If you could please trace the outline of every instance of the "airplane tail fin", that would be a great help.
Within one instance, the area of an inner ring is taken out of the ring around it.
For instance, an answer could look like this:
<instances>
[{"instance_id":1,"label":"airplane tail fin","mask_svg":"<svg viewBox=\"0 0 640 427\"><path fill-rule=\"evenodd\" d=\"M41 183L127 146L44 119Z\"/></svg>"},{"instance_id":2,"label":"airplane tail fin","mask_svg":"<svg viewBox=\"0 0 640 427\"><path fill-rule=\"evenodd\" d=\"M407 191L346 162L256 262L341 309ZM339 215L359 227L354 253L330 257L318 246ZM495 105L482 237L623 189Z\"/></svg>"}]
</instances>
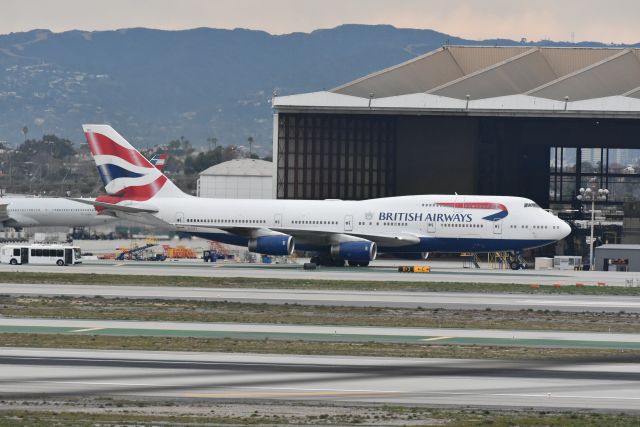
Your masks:
<instances>
[{"instance_id":1,"label":"airplane tail fin","mask_svg":"<svg viewBox=\"0 0 640 427\"><path fill-rule=\"evenodd\" d=\"M166 154L156 154L151 158L150 163L156 167L156 168L162 172L164 168L168 155Z\"/></svg>"},{"instance_id":2,"label":"airplane tail fin","mask_svg":"<svg viewBox=\"0 0 640 427\"><path fill-rule=\"evenodd\" d=\"M103 181L106 192L110 195L110 202L115 203L126 200L135 201L145 201L160 197L189 197L170 181L165 175L140 153L109 125L83 125L83 129L99 173Z\"/></svg>"}]
</instances>

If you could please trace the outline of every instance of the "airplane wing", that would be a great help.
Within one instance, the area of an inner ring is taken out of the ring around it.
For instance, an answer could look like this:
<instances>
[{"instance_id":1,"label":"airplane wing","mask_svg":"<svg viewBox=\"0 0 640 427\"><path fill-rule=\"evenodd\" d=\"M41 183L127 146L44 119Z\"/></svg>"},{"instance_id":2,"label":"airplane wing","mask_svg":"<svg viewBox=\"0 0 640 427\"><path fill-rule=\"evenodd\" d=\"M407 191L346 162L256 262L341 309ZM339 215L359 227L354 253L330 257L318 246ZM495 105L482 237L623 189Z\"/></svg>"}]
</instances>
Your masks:
<instances>
[{"instance_id":1,"label":"airplane wing","mask_svg":"<svg viewBox=\"0 0 640 427\"><path fill-rule=\"evenodd\" d=\"M66 199L94 206L100 210L101 214L107 215L127 220L144 223L153 226L163 229L170 229L172 225L158 218L154 215L158 210L148 206L142 206L129 202L125 205L121 204L115 204L86 199L70 198L66 198Z\"/></svg>"},{"instance_id":2,"label":"airplane wing","mask_svg":"<svg viewBox=\"0 0 640 427\"><path fill-rule=\"evenodd\" d=\"M114 204L85 199L75 198L66 198L66 199L90 205L97 207L102 208L106 211L111 211L127 213L157 213L159 210L147 207L138 207L130 205L126 205Z\"/></svg>"},{"instance_id":3,"label":"airplane wing","mask_svg":"<svg viewBox=\"0 0 640 427\"><path fill-rule=\"evenodd\" d=\"M198 224L199 225L187 225L173 222L172 226L179 230L189 231L200 230L204 231L217 230L221 230L232 234L249 238L255 238L268 235L279 234L285 234L293 236L296 240L296 242L321 246L327 246L351 241L366 240L374 242L380 246L391 247L397 247L406 246L419 243L421 239L416 235L408 233L403 233L391 235L371 235L345 232L341 233L336 233L319 231L282 228L222 226Z\"/></svg>"},{"instance_id":4,"label":"airplane wing","mask_svg":"<svg viewBox=\"0 0 640 427\"><path fill-rule=\"evenodd\" d=\"M349 232L336 233L324 232L320 232L308 230L286 229L277 229L277 231L294 236L297 242L311 243L321 245L332 245L350 241L367 240L375 243L380 246L391 247L396 247L407 246L421 242L418 236L408 233L402 233L395 235L373 235Z\"/></svg>"}]
</instances>

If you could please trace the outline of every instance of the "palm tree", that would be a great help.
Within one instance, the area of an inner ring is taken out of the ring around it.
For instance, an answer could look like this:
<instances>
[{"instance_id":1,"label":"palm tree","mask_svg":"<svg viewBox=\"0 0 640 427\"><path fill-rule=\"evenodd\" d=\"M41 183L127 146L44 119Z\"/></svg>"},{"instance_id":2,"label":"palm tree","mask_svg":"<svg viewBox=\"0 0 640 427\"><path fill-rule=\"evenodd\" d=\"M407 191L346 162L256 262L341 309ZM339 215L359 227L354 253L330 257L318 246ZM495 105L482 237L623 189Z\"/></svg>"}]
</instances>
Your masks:
<instances>
[{"instance_id":1,"label":"palm tree","mask_svg":"<svg viewBox=\"0 0 640 427\"><path fill-rule=\"evenodd\" d=\"M209 137L211 138L207 138L207 141L209 145L209 151L213 151L211 149L211 145L213 144L213 150L214 150L214 152L217 147L217 145L218 139L214 137Z\"/></svg>"}]
</instances>

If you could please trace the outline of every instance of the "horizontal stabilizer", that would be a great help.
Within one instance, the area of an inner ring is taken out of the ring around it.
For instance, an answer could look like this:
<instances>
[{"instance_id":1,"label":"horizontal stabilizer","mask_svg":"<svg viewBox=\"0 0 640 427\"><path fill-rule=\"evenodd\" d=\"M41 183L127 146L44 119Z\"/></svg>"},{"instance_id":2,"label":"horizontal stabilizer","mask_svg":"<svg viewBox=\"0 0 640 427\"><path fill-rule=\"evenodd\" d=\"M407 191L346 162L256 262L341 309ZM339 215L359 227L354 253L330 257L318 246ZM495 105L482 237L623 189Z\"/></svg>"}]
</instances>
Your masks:
<instances>
[{"instance_id":1,"label":"horizontal stabilizer","mask_svg":"<svg viewBox=\"0 0 640 427\"><path fill-rule=\"evenodd\" d=\"M66 198L66 199L102 208L106 210L119 212L130 213L156 213L159 211L157 209L149 208L143 208L131 206L127 206L96 201L92 200L77 198Z\"/></svg>"}]
</instances>

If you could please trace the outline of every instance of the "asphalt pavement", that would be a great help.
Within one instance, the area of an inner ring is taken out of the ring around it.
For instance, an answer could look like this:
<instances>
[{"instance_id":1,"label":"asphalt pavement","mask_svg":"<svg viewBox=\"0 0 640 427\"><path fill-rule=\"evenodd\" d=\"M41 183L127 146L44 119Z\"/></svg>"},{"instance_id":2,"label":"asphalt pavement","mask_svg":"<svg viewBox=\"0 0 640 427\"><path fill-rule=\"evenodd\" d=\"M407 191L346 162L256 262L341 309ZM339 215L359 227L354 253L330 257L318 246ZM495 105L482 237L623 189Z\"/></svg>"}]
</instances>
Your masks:
<instances>
[{"instance_id":1,"label":"asphalt pavement","mask_svg":"<svg viewBox=\"0 0 640 427\"><path fill-rule=\"evenodd\" d=\"M461 405L470 406L545 408L576 408L638 412L640 400L640 364L622 359L613 361L585 360L554 362L536 362L456 359L358 358L206 353L73 350L0 348L0 397L15 398L79 395L140 396L244 401L267 400L308 400L334 402L359 402L389 404Z\"/></svg>"},{"instance_id":2,"label":"asphalt pavement","mask_svg":"<svg viewBox=\"0 0 640 427\"><path fill-rule=\"evenodd\" d=\"M215 288L158 286L151 286L56 284L30 284L0 283L0 294L15 295L110 297L160 299L175 299L209 301L224 301L250 303L291 304L312 305L408 308L428 308L469 309L482 310L488 308L504 310L546 310L608 312L640 312L640 296L570 295L499 293L427 292L313 290L283 289Z\"/></svg>"}]
</instances>

